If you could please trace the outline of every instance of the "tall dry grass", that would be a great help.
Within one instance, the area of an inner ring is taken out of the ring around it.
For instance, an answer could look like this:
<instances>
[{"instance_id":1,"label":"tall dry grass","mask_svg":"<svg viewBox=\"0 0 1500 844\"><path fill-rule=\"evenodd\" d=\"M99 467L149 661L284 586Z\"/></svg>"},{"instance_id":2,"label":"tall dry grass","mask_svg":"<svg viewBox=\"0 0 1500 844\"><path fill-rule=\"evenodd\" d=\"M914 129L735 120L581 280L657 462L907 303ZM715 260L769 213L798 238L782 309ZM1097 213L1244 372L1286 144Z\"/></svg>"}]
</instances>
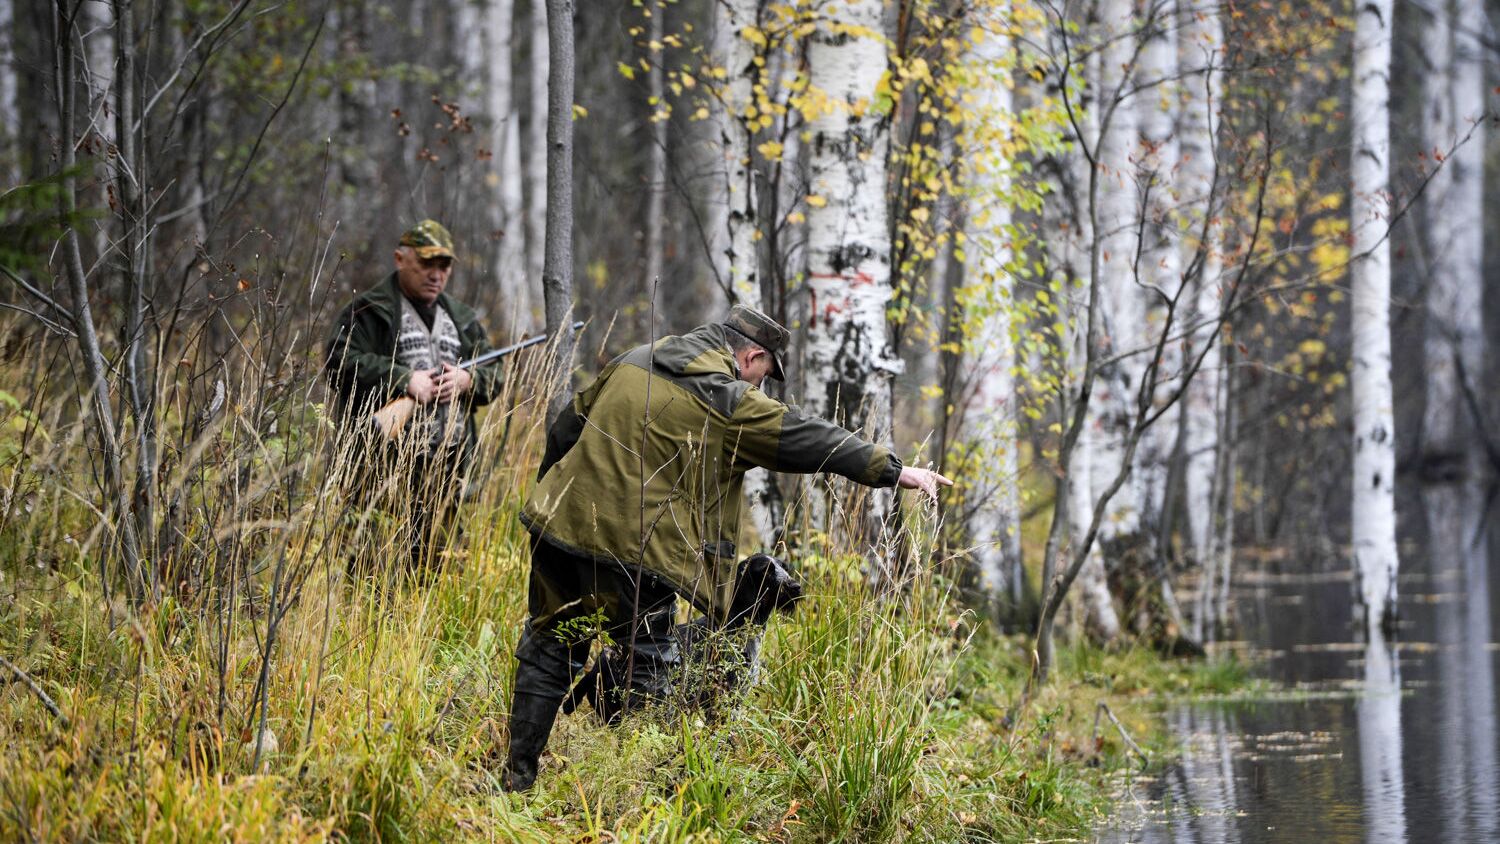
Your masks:
<instances>
[{"instance_id":1,"label":"tall dry grass","mask_svg":"<svg viewBox=\"0 0 1500 844\"><path fill-rule=\"evenodd\" d=\"M865 586L869 550L820 534L791 556L810 596L793 617L772 624L761 679L746 699L711 715L667 705L633 714L621 728L601 727L586 710L559 720L536 792L523 798L500 790L514 646L524 613L528 543L516 516L538 464L548 358L544 353L513 360L504 394L483 415L480 451L457 513L462 533L442 559L409 566L410 530L399 518L402 483L374 497L349 495L366 442L338 435L318 385L316 356L250 322L233 340L244 361L208 374L193 368L160 384L169 441L152 550L167 587L160 602L134 607L110 590L109 540L71 383L55 374L59 343L31 337L0 369L0 652L37 683L67 720L54 717L21 681L0 684L0 839L53 840L937 841L1048 838L1079 833L1099 807L1101 775L1083 763L1127 764L1115 742L1084 738L1094 702L1127 689L1179 681L1139 654L1066 653L1060 681L1013 713L1029 665L1021 643L988 635L952 599L953 574L932 553L933 527L919 507L908 512L907 534L878 544L875 553L906 559L902 581L876 597ZM1140 708L1118 707L1133 729L1150 734Z\"/></svg>"}]
</instances>

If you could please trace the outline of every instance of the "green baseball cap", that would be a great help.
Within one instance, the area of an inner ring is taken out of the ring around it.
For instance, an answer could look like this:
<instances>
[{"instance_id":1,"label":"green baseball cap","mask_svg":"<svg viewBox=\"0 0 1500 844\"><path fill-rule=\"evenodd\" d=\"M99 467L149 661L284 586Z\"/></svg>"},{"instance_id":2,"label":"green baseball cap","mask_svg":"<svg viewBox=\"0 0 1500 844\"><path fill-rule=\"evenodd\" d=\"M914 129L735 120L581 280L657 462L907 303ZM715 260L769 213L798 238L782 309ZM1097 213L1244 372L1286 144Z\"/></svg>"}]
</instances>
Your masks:
<instances>
[{"instance_id":1,"label":"green baseball cap","mask_svg":"<svg viewBox=\"0 0 1500 844\"><path fill-rule=\"evenodd\" d=\"M787 329L765 314L755 309L744 306L734 306L722 323L727 327L747 337L770 353L772 360L770 375L780 381L785 381L784 371L778 355L789 347L791 335Z\"/></svg>"},{"instance_id":2,"label":"green baseball cap","mask_svg":"<svg viewBox=\"0 0 1500 844\"><path fill-rule=\"evenodd\" d=\"M451 233L441 224L431 219L425 219L406 231L400 238L399 245L412 248L420 258L446 257L456 260Z\"/></svg>"}]
</instances>

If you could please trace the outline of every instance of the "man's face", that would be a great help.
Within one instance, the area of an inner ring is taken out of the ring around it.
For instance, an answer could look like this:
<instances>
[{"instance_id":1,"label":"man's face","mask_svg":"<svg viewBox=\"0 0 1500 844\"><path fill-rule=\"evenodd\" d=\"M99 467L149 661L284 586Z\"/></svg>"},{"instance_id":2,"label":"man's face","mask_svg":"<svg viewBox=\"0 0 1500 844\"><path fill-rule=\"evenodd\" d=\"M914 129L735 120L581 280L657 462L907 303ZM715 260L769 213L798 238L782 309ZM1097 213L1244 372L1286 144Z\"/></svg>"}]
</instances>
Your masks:
<instances>
[{"instance_id":1,"label":"man's face","mask_svg":"<svg viewBox=\"0 0 1500 844\"><path fill-rule=\"evenodd\" d=\"M739 378L757 387L762 386L763 381L772 369L772 356L763 349L755 347L747 347L736 353L736 359L739 366Z\"/></svg>"},{"instance_id":2,"label":"man's face","mask_svg":"<svg viewBox=\"0 0 1500 844\"><path fill-rule=\"evenodd\" d=\"M406 296L412 299L429 305L435 302L445 288L452 273L453 258L442 256L425 259L419 257L411 247L400 247L395 252L395 262L399 285Z\"/></svg>"}]
</instances>

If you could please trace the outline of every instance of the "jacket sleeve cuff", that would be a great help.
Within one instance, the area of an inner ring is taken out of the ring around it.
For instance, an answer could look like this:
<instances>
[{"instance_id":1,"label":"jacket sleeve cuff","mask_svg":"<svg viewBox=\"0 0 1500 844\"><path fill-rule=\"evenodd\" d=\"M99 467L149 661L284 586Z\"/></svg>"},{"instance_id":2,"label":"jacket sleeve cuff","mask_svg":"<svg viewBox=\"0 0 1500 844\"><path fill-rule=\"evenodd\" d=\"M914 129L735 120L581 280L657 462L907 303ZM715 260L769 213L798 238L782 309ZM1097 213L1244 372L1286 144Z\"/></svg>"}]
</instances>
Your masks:
<instances>
[{"instance_id":1,"label":"jacket sleeve cuff","mask_svg":"<svg viewBox=\"0 0 1500 844\"><path fill-rule=\"evenodd\" d=\"M896 486L900 477L903 467L901 460L893 453L887 452L884 466L879 470L874 487L891 487Z\"/></svg>"},{"instance_id":2,"label":"jacket sleeve cuff","mask_svg":"<svg viewBox=\"0 0 1500 844\"><path fill-rule=\"evenodd\" d=\"M412 369L398 365L393 365L391 371L391 394L389 398L393 400L407 395L408 388L412 373Z\"/></svg>"}]
</instances>

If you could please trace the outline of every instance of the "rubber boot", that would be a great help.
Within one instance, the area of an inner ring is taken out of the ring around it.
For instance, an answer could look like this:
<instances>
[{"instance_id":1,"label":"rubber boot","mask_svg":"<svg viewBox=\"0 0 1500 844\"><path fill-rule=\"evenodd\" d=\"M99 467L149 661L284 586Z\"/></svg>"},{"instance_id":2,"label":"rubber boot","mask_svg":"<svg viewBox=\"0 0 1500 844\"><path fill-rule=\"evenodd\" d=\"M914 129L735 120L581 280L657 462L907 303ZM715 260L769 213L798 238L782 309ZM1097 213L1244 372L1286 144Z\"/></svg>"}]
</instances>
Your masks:
<instances>
[{"instance_id":1,"label":"rubber boot","mask_svg":"<svg viewBox=\"0 0 1500 844\"><path fill-rule=\"evenodd\" d=\"M574 679L583 667L582 657L588 652L586 642L574 649L545 634L535 634L528 621L523 630L516 654L517 662L510 718L510 746L502 783L507 791L524 791L532 787L538 772L538 761L553 728L560 706L572 687Z\"/></svg>"},{"instance_id":2,"label":"rubber boot","mask_svg":"<svg viewBox=\"0 0 1500 844\"><path fill-rule=\"evenodd\" d=\"M513 697L510 718L510 740L507 763L502 780L503 789L512 792L524 792L531 788L537 776L540 756L546 745L556 719L561 700L549 695L537 695L518 692Z\"/></svg>"}]
</instances>

